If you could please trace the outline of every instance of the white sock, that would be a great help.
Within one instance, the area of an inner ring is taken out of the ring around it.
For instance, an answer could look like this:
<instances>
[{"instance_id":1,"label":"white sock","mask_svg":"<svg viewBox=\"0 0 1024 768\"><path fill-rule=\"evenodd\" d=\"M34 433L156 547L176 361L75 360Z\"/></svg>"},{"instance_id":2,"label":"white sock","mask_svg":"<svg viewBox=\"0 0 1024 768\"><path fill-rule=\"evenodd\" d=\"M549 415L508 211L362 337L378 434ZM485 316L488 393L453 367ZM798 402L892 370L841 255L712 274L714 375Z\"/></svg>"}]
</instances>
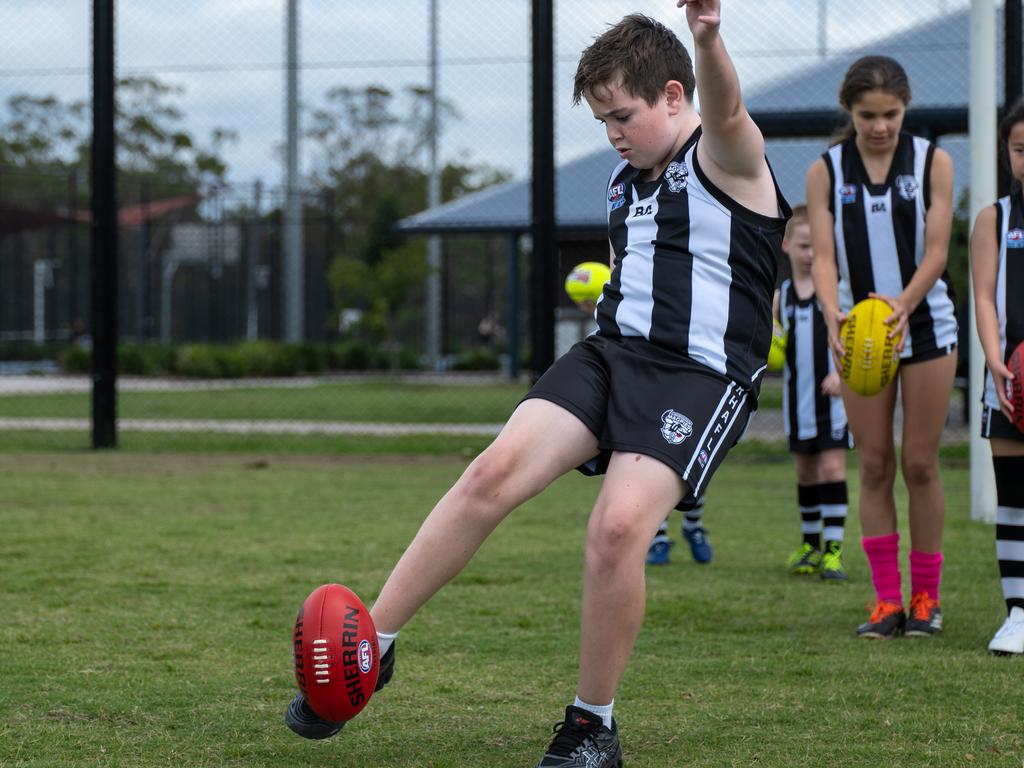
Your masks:
<instances>
[{"instance_id":1,"label":"white sock","mask_svg":"<svg viewBox=\"0 0 1024 768\"><path fill-rule=\"evenodd\" d=\"M607 728L611 729L612 725L612 712L614 704L614 698L609 704L600 706L590 704L583 701L577 696L574 701L573 706L583 709L602 718L603 723Z\"/></svg>"},{"instance_id":2,"label":"white sock","mask_svg":"<svg viewBox=\"0 0 1024 768\"><path fill-rule=\"evenodd\" d=\"M398 632L390 633L377 632L377 636L380 656L383 657L391 646L398 635Z\"/></svg>"}]
</instances>

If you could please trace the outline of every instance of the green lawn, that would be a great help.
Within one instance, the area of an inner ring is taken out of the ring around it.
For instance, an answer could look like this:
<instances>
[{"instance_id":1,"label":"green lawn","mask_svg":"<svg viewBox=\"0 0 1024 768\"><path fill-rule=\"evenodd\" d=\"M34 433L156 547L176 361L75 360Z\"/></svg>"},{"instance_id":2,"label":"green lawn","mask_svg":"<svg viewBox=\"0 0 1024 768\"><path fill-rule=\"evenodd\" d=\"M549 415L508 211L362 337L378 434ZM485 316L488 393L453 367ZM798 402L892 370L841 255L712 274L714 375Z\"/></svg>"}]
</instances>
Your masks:
<instances>
[{"instance_id":1,"label":"green lawn","mask_svg":"<svg viewBox=\"0 0 1024 768\"><path fill-rule=\"evenodd\" d=\"M528 388L524 383L496 383L467 385L403 383L359 380L341 383L324 383L308 387L227 389L223 390L182 390L162 392L122 391L118 398L118 415L124 418L177 419L257 419L327 421L434 422L444 423L473 422L504 422ZM90 413L90 394L7 395L0 398L0 417L18 417L87 418Z\"/></svg>"},{"instance_id":2,"label":"green lawn","mask_svg":"<svg viewBox=\"0 0 1024 768\"><path fill-rule=\"evenodd\" d=\"M571 474L509 518L461 576L427 605L399 637L397 677L337 739L307 743L287 731L280 718L295 688L290 666L292 621L306 593L324 581L344 581L370 602L431 504L461 472L466 458L267 453L154 453L138 450L98 454L74 451L0 456L0 766L289 766L456 768L534 766L574 688L583 527L599 482ZM615 707L628 766L1016 766L1024 759L1020 692L1024 660L992 658L984 647L1003 617L991 527L967 519L968 477L959 457L943 467L949 503L943 602L948 628L935 640L860 641L852 635L872 592L853 517L849 528L849 584L836 586L785 575L783 561L800 537L789 456L766 446L738 450L712 484L706 517L716 561L697 567L677 545L672 566L649 571L647 619Z\"/></svg>"},{"instance_id":3,"label":"green lawn","mask_svg":"<svg viewBox=\"0 0 1024 768\"><path fill-rule=\"evenodd\" d=\"M170 419L214 419L442 423L503 423L527 390L527 385L519 383L430 384L359 380L350 382L330 382L308 387L282 388L248 388L217 390L183 390L163 392L122 391L118 398L118 415L123 418ZM90 394L0 395L0 418L88 418L90 414ZM781 392L775 379L765 385L762 396L762 408L781 408Z\"/></svg>"}]
</instances>

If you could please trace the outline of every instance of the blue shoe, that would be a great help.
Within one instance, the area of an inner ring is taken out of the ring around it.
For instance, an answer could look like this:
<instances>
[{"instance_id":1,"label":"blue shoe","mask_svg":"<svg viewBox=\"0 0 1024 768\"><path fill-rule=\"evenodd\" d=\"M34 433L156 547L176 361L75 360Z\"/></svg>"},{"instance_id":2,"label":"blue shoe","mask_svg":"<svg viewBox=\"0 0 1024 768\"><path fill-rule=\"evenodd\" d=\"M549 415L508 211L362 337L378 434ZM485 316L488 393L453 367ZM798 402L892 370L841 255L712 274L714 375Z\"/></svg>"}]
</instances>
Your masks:
<instances>
[{"instance_id":1,"label":"blue shoe","mask_svg":"<svg viewBox=\"0 0 1024 768\"><path fill-rule=\"evenodd\" d=\"M649 548L646 560L646 564L651 565L667 565L670 561L670 551L674 543L669 537L664 534L659 533L653 540Z\"/></svg>"},{"instance_id":2,"label":"blue shoe","mask_svg":"<svg viewBox=\"0 0 1024 768\"><path fill-rule=\"evenodd\" d=\"M682 533L684 538L689 544L694 561L700 564L707 564L711 562L713 555L713 551L711 546L707 540L705 528L699 526L691 530L683 529Z\"/></svg>"}]
</instances>

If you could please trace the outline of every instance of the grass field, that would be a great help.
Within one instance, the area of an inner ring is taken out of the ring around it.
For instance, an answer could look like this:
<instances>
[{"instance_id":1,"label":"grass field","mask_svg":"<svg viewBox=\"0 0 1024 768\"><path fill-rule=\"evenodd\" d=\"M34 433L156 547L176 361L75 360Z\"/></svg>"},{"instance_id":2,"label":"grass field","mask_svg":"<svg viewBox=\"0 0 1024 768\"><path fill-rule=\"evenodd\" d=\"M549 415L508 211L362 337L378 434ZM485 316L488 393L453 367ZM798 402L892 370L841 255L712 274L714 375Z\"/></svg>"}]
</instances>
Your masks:
<instances>
[{"instance_id":1,"label":"grass field","mask_svg":"<svg viewBox=\"0 0 1024 768\"><path fill-rule=\"evenodd\" d=\"M356 379L348 382L328 381L306 387L258 387L214 390L182 389L167 391L122 391L118 399L118 415L123 418L189 419L254 419L324 421L457 423L462 422L503 423L527 390L525 383L491 381L472 385L419 383ZM87 418L90 414L90 395L86 393L59 393L55 394L6 394L0 397L0 418ZM782 406L779 379L768 380L762 391L761 407L778 409Z\"/></svg>"},{"instance_id":2,"label":"grass field","mask_svg":"<svg viewBox=\"0 0 1024 768\"><path fill-rule=\"evenodd\" d=\"M335 768L534 766L574 689L583 528L598 482L571 474L509 518L465 571L412 621L399 638L396 679L338 738L307 743L287 731L280 718L295 689L290 667L292 621L305 595L319 583L342 580L370 602L428 508L465 467L465 457L353 456L270 452L166 453L0 453L0 766L331 766ZM711 566L697 566L676 546L673 565L649 571L647 620L617 699L626 766L1022 766L1021 659L990 658L984 647L1003 617L991 527L967 519L968 477L959 456L943 466L949 506L943 600L948 628L935 640L870 643L852 636L871 594L865 560L855 544L848 549L849 584L837 586L786 576L782 564L799 537L789 456L769 447L739 449L713 483L705 519L716 554ZM854 514L848 539L859 536Z\"/></svg>"}]
</instances>

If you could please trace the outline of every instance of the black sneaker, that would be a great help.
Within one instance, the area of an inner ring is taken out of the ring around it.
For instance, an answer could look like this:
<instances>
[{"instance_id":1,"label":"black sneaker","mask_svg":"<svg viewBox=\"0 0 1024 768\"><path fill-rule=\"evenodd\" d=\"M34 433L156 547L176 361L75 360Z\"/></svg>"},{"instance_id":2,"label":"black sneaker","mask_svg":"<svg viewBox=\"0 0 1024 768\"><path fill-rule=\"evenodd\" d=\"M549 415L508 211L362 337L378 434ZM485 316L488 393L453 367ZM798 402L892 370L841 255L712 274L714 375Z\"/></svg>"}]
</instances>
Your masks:
<instances>
[{"instance_id":1,"label":"black sneaker","mask_svg":"<svg viewBox=\"0 0 1024 768\"><path fill-rule=\"evenodd\" d=\"M601 718L586 710L570 705L566 710L565 720L554 727L555 736L536 768L622 768L622 756L616 724L613 719L611 730L604 726Z\"/></svg>"},{"instance_id":2,"label":"black sneaker","mask_svg":"<svg viewBox=\"0 0 1024 768\"><path fill-rule=\"evenodd\" d=\"M875 639L890 639L899 635L903 632L906 622L906 615L901 605L891 602L879 600L874 607L868 621L860 625L857 629L857 635L864 638Z\"/></svg>"},{"instance_id":3,"label":"black sneaker","mask_svg":"<svg viewBox=\"0 0 1024 768\"><path fill-rule=\"evenodd\" d=\"M942 615L938 601L932 600L926 592L921 592L912 596L910 607L910 614L906 622L904 634L909 637L931 637L942 630Z\"/></svg>"},{"instance_id":4,"label":"black sneaker","mask_svg":"<svg viewBox=\"0 0 1024 768\"><path fill-rule=\"evenodd\" d=\"M287 708L284 720L288 727L294 732L304 738L317 740L329 738L341 731L345 723L333 723L323 719L312 710L302 693L297 693Z\"/></svg>"},{"instance_id":5,"label":"black sneaker","mask_svg":"<svg viewBox=\"0 0 1024 768\"><path fill-rule=\"evenodd\" d=\"M305 738L318 740L332 737L342 730L345 723L333 723L322 718L314 712L302 694L298 692L287 708L285 716L285 722L292 731ZM390 682L394 672L395 645L393 641L391 646L381 659L377 682L374 691L379 691Z\"/></svg>"}]
</instances>

